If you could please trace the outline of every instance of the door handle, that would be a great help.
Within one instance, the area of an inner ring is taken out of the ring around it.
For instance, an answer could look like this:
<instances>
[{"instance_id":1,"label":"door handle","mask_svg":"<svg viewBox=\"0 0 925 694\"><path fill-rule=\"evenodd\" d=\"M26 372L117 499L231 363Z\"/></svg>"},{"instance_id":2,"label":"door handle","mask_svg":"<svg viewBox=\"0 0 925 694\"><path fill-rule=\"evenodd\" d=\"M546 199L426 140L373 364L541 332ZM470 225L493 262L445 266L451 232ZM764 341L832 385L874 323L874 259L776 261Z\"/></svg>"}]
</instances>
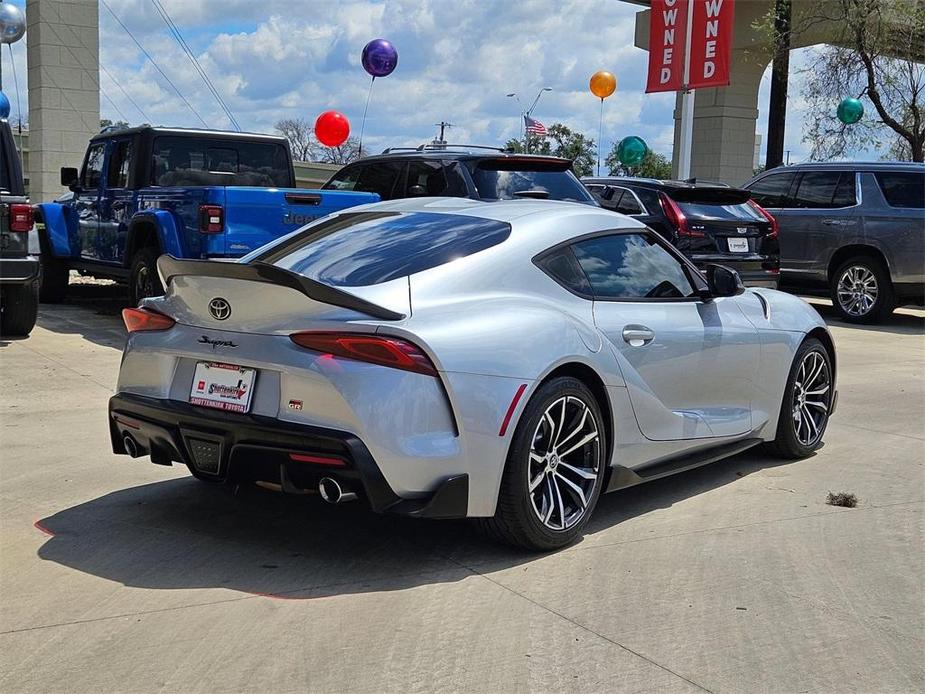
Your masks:
<instances>
[{"instance_id":1,"label":"door handle","mask_svg":"<svg viewBox=\"0 0 925 694\"><path fill-rule=\"evenodd\" d=\"M653 340L655 336L655 332L646 326L633 324L625 326L622 332L623 339L631 346L638 347L647 344Z\"/></svg>"},{"instance_id":2,"label":"door handle","mask_svg":"<svg viewBox=\"0 0 925 694\"><path fill-rule=\"evenodd\" d=\"M835 219L823 219L822 222L823 225L834 226L840 226L845 224L845 220Z\"/></svg>"}]
</instances>

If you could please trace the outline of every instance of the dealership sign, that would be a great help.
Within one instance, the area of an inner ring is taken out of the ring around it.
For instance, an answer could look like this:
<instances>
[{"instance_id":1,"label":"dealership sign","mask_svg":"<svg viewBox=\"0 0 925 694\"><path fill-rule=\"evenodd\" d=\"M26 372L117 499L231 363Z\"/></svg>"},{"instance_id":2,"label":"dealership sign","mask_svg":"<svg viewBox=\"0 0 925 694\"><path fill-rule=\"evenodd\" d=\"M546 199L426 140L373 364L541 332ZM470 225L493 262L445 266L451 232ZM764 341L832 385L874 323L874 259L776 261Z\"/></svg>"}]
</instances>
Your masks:
<instances>
[{"instance_id":1,"label":"dealership sign","mask_svg":"<svg viewBox=\"0 0 925 694\"><path fill-rule=\"evenodd\" d=\"M730 58L733 38L734 0L651 0L648 78L646 92L678 91L709 87L727 86L730 82Z\"/></svg>"}]
</instances>

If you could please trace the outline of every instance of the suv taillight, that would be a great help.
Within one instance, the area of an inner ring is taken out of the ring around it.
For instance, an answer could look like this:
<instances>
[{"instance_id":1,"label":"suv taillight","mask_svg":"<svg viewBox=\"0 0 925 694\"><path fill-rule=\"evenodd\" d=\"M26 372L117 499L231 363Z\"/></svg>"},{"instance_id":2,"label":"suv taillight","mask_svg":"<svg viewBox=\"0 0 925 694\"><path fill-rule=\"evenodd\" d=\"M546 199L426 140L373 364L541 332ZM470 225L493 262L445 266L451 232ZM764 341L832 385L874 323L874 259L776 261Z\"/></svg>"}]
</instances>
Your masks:
<instances>
[{"instance_id":1,"label":"suv taillight","mask_svg":"<svg viewBox=\"0 0 925 694\"><path fill-rule=\"evenodd\" d=\"M199 207L200 232L205 233L220 233L224 231L224 211L221 205L204 204Z\"/></svg>"},{"instance_id":2,"label":"suv taillight","mask_svg":"<svg viewBox=\"0 0 925 694\"><path fill-rule=\"evenodd\" d=\"M701 238L705 236L703 232L691 230L686 217L681 210L677 203L664 193L660 193L659 198L664 213L670 224L674 226L679 237L695 238L696 237Z\"/></svg>"},{"instance_id":3,"label":"suv taillight","mask_svg":"<svg viewBox=\"0 0 925 694\"><path fill-rule=\"evenodd\" d=\"M752 208L767 219L770 224L770 230L765 238L772 239L777 239L779 234L779 226L775 218L766 210L753 200L749 199L748 203Z\"/></svg>"},{"instance_id":4,"label":"suv taillight","mask_svg":"<svg viewBox=\"0 0 925 694\"><path fill-rule=\"evenodd\" d=\"M9 205L9 230L12 232L28 232L33 228L34 220L33 209L31 205L20 203L13 203Z\"/></svg>"},{"instance_id":5,"label":"suv taillight","mask_svg":"<svg viewBox=\"0 0 925 694\"><path fill-rule=\"evenodd\" d=\"M418 347L412 343L399 338L365 334L320 332L302 332L290 334L290 339L296 344L304 348L330 355L433 376L437 376L437 370L427 355Z\"/></svg>"}]
</instances>

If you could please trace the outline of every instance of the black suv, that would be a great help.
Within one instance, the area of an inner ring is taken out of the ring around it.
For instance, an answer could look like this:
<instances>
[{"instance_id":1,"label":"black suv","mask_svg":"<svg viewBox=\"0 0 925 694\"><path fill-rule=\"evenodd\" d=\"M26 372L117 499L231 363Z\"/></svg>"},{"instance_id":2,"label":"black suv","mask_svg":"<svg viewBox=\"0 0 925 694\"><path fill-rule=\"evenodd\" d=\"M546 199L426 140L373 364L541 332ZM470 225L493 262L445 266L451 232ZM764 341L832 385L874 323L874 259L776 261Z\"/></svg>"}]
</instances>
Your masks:
<instances>
[{"instance_id":1,"label":"black suv","mask_svg":"<svg viewBox=\"0 0 925 694\"><path fill-rule=\"evenodd\" d=\"M39 259L29 253L29 237L33 227L33 209L25 195L21 164L8 121L0 119L0 335L5 337L29 335L37 319Z\"/></svg>"},{"instance_id":2,"label":"black suv","mask_svg":"<svg viewBox=\"0 0 925 694\"><path fill-rule=\"evenodd\" d=\"M486 201L522 198L564 200L595 205L594 200L572 172L572 162L567 159L549 156L517 154L503 149L465 145L423 145L417 148L389 148L379 155L370 156L349 164L340 170L324 185L323 189L371 192L379 194L382 200L430 196L463 197Z\"/></svg>"},{"instance_id":3,"label":"black suv","mask_svg":"<svg viewBox=\"0 0 925 694\"><path fill-rule=\"evenodd\" d=\"M736 270L746 285L777 288L780 266L777 225L773 217L750 198L748 191L713 183L682 182L630 177L588 177L581 180L604 208L637 218L670 241L699 267L719 263Z\"/></svg>"}]
</instances>

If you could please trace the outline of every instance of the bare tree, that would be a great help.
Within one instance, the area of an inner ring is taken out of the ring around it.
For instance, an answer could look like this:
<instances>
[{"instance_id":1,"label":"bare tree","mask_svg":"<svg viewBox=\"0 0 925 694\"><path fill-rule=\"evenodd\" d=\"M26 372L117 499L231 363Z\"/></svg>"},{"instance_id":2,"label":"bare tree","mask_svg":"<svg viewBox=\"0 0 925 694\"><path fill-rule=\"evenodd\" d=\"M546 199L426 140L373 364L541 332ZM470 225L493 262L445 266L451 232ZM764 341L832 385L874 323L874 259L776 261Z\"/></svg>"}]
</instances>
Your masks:
<instances>
[{"instance_id":1,"label":"bare tree","mask_svg":"<svg viewBox=\"0 0 925 694\"><path fill-rule=\"evenodd\" d=\"M342 144L336 147L318 146L314 153L317 161L324 163L343 165L355 160L359 157L359 141L356 137L351 137Z\"/></svg>"},{"instance_id":2,"label":"bare tree","mask_svg":"<svg viewBox=\"0 0 925 694\"><path fill-rule=\"evenodd\" d=\"M811 159L823 159L843 155L851 149L887 145L892 153L920 162L925 158L925 65L922 61L925 50L925 0L829 0L817 4L817 9L801 20L808 23L824 22L836 33L830 46L824 47L803 72L806 77L804 93L809 105L810 117L804 140L812 144ZM854 125L843 125L835 116L836 101L847 96L857 97L868 103L866 117Z\"/></svg>"},{"instance_id":3,"label":"bare tree","mask_svg":"<svg viewBox=\"0 0 925 694\"><path fill-rule=\"evenodd\" d=\"M312 132L312 124L304 118L290 118L278 120L274 127L279 132L288 139L293 159L300 161L312 161L316 145Z\"/></svg>"}]
</instances>

